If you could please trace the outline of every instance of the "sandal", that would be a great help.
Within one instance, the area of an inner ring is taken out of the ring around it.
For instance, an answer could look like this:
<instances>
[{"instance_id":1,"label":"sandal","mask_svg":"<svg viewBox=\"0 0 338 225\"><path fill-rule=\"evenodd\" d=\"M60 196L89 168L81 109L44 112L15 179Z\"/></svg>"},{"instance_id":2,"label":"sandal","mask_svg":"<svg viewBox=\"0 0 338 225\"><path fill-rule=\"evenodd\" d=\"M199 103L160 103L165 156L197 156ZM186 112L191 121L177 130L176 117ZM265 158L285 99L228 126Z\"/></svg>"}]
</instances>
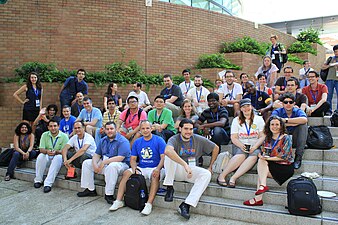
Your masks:
<instances>
[{"instance_id":1,"label":"sandal","mask_svg":"<svg viewBox=\"0 0 338 225\"><path fill-rule=\"evenodd\" d=\"M226 186L229 188L235 188L236 186L235 182L229 181L229 184Z\"/></svg>"},{"instance_id":2,"label":"sandal","mask_svg":"<svg viewBox=\"0 0 338 225\"><path fill-rule=\"evenodd\" d=\"M217 184L223 187L227 187L227 182L225 181L219 181L218 177L219 178L218 176L216 180L217 182Z\"/></svg>"},{"instance_id":3,"label":"sandal","mask_svg":"<svg viewBox=\"0 0 338 225\"><path fill-rule=\"evenodd\" d=\"M6 175L4 180L6 181L10 181L11 177L8 175Z\"/></svg>"}]
</instances>

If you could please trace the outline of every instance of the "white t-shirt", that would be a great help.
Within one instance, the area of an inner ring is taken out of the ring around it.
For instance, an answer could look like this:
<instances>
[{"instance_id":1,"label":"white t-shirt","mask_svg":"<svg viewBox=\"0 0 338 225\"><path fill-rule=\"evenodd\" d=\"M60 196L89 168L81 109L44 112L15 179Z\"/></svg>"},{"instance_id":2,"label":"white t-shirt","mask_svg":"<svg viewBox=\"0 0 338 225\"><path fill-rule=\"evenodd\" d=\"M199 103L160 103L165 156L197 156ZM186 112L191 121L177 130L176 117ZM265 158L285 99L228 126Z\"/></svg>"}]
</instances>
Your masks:
<instances>
[{"instance_id":1,"label":"white t-shirt","mask_svg":"<svg viewBox=\"0 0 338 225\"><path fill-rule=\"evenodd\" d=\"M198 102L198 106L196 108L197 112L199 113L203 112L207 107L208 109L207 98L207 97L210 92L209 90L202 86L201 85L201 89L199 92L196 87L193 88L189 90L187 94L187 98L192 99L194 103L197 102ZM199 102L198 100L199 98Z\"/></svg>"},{"instance_id":2,"label":"white t-shirt","mask_svg":"<svg viewBox=\"0 0 338 225\"><path fill-rule=\"evenodd\" d=\"M306 69L304 67L299 70L299 75L301 79L302 79L306 78L305 77L304 78L306 71L308 76L308 72L313 71L313 69L312 68Z\"/></svg>"},{"instance_id":3,"label":"white t-shirt","mask_svg":"<svg viewBox=\"0 0 338 225\"><path fill-rule=\"evenodd\" d=\"M79 136L75 135L72 137L70 139L67 144L74 148L77 153L81 147L79 146L83 146L87 144L89 144L90 145L86 152L88 154L92 156L93 156L96 150L96 144L94 139L90 134L86 133L85 134L83 139L78 139L78 137Z\"/></svg>"},{"instance_id":4,"label":"white t-shirt","mask_svg":"<svg viewBox=\"0 0 338 225\"><path fill-rule=\"evenodd\" d=\"M181 84L180 82L179 86L180 88L184 97L186 98L187 96L188 91L195 87L194 85L194 81L190 80L190 84L186 84L184 80Z\"/></svg>"},{"instance_id":5,"label":"white t-shirt","mask_svg":"<svg viewBox=\"0 0 338 225\"><path fill-rule=\"evenodd\" d=\"M239 120L238 116L234 118L231 127L231 134L238 134L238 137L240 141L244 144L253 145L257 142L259 135L260 132L263 131L265 123L262 117L260 116L255 115L253 120L253 124L251 125L249 135L248 134L247 128L249 128L249 123L247 120L247 126L243 123L240 127Z\"/></svg>"},{"instance_id":6,"label":"white t-shirt","mask_svg":"<svg viewBox=\"0 0 338 225\"><path fill-rule=\"evenodd\" d=\"M135 91L131 91L128 95L127 100L129 96L136 96L138 99L138 105L141 106L144 104L149 105L150 105L150 102L146 93L142 91L141 90L139 94L138 95Z\"/></svg>"},{"instance_id":7,"label":"white t-shirt","mask_svg":"<svg viewBox=\"0 0 338 225\"><path fill-rule=\"evenodd\" d=\"M242 86L239 84L235 82L234 81L234 86L232 90L229 90L228 87L227 83L221 85L217 91L217 93L223 93L223 98L228 94L230 95L225 98L228 100L236 100L236 96L239 94L243 94ZM232 104L228 104L229 107L233 106Z\"/></svg>"}]
</instances>

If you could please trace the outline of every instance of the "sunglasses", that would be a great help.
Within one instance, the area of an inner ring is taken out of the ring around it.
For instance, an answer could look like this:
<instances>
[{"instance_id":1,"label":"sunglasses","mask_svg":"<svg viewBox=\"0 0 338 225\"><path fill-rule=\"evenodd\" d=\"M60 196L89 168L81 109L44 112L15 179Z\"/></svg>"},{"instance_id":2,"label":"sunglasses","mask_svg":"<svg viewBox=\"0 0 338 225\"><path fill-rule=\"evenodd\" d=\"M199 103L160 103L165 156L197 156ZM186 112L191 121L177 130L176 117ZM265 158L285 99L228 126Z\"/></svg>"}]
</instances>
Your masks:
<instances>
[{"instance_id":1,"label":"sunglasses","mask_svg":"<svg viewBox=\"0 0 338 225\"><path fill-rule=\"evenodd\" d=\"M284 104L293 104L295 102L293 101L283 101Z\"/></svg>"}]
</instances>

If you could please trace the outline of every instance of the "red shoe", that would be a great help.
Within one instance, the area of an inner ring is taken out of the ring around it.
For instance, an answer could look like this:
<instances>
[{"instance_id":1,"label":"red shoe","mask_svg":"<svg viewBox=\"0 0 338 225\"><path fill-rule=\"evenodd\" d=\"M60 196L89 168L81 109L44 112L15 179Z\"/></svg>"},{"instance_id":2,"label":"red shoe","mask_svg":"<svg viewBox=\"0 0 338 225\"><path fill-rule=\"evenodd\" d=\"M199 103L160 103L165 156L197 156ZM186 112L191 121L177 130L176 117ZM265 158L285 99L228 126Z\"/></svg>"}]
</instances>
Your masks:
<instances>
[{"instance_id":1,"label":"red shoe","mask_svg":"<svg viewBox=\"0 0 338 225\"><path fill-rule=\"evenodd\" d=\"M262 200L256 201L255 197L254 199L253 197L254 203L250 203L250 200L244 201L243 204L249 206L262 206L263 205L263 201Z\"/></svg>"},{"instance_id":2,"label":"red shoe","mask_svg":"<svg viewBox=\"0 0 338 225\"><path fill-rule=\"evenodd\" d=\"M255 195L259 195L264 193L268 191L269 189L269 187L267 186L261 185L259 186L264 188L262 189L260 189L256 191Z\"/></svg>"}]
</instances>

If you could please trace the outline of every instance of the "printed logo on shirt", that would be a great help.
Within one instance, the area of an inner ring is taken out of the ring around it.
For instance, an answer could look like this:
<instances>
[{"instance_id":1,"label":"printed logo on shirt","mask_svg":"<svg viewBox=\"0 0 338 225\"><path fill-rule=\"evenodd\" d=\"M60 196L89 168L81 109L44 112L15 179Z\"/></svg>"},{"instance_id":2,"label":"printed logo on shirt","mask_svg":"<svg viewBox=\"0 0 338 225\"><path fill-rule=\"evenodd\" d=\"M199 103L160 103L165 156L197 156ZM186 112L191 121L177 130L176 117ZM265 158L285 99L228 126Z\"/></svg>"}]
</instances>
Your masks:
<instances>
[{"instance_id":1,"label":"printed logo on shirt","mask_svg":"<svg viewBox=\"0 0 338 225\"><path fill-rule=\"evenodd\" d=\"M144 159L151 159L153 155L153 153L152 149L149 148L151 147L145 147L147 148L142 148L141 153L141 157Z\"/></svg>"}]
</instances>

